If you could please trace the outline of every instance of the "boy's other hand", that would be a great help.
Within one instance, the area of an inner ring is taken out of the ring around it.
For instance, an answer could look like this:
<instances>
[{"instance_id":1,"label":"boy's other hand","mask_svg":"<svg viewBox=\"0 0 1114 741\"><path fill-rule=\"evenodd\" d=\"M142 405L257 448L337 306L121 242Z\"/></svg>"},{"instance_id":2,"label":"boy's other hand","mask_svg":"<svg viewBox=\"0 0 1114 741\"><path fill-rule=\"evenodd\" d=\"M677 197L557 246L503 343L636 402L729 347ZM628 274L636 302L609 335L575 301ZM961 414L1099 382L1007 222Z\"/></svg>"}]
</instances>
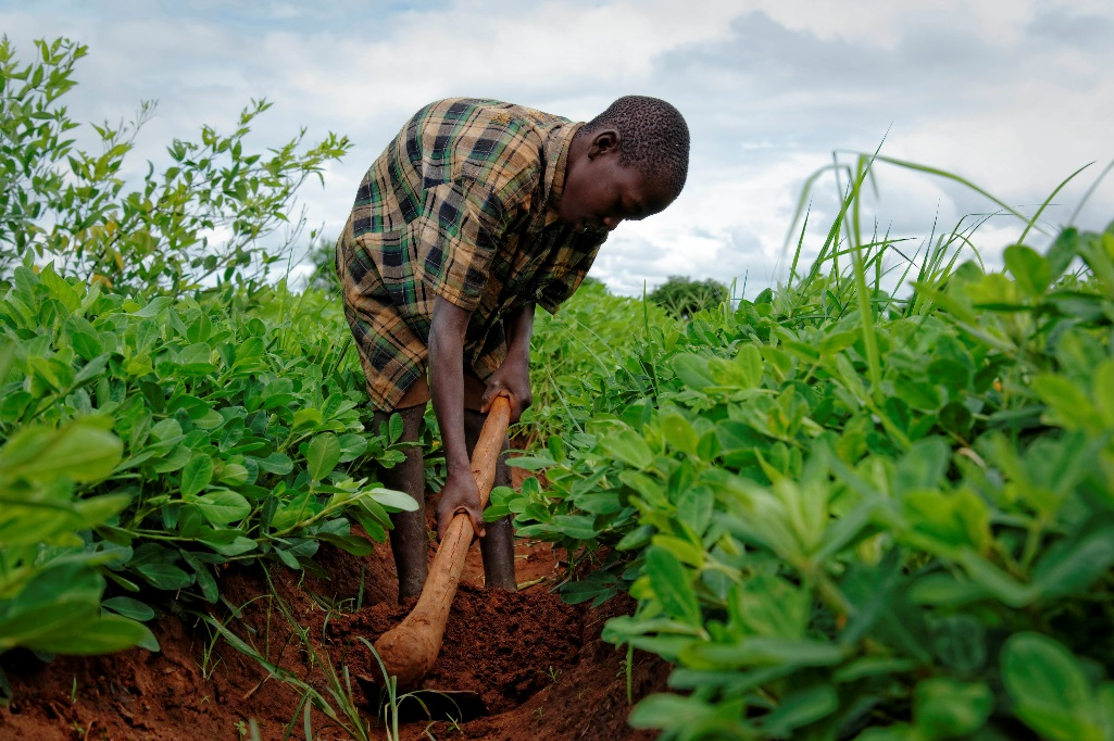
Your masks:
<instances>
[{"instance_id":1,"label":"boy's other hand","mask_svg":"<svg viewBox=\"0 0 1114 741\"><path fill-rule=\"evenodd\" d=\"M481 538L486 535L478 489L470 472L456 476L450 476L442 489L437 507L437 524L438 540L443 539L453 518L459 513L467 514L471 521L475 534Z\"/></svg>"},{"instance_id":2,"label":"boy's other hand","mask_svg":"<svg viewBox=\"0 0 1114 741\"><path fill-rule=\"evenodd\" d=\"M518 422L522 414L532 403L532 395L530 383L528 362L519 362L509 359L487 380L485 393L482 398L481 412L486 414L495 398L501 395L509 397L510 402L510 425Z\"/></svg>"}]
</instances>

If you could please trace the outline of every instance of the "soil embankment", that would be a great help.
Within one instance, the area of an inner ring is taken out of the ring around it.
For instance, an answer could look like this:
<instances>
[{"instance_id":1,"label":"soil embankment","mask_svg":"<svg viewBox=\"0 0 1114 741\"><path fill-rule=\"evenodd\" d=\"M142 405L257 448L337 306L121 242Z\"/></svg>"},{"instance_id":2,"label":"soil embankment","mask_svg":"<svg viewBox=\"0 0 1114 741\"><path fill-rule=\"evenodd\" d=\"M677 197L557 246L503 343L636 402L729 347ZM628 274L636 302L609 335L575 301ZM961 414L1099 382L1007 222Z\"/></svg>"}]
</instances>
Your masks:
<instances>
[{"instance_id":1,"label":"soil embankment","mask_svg":"<svg viewBox=\"0 0 1114 741\"><path fill-rule=\"evenodd\" d=\"M629 601L615 600L597 610L565 604L551 591L565 573L548 544L520 542L517 548L519 583L537 582L515 594L481 589L482 569L475 544L454 604L438 661L423 683L423 689L476 693L490 714L463 722L411 720L399 730L402 740L461 738L508 741L584 739L603 741L650 739L654 735L627 728L626 652L599 640L605 619L630 607ZM0 658L15 698L0 710L0 737L6 741L62 741L92 739L151 741L246 739L249 719L258 723L261 739L305 739L305 719L298 709L306 692L272 676L268 669L232 646L196 615L166 615L154 628L163 650L154 654L141 648L105 657L61 657L45 665L28 652L11 652ZM354 702L372 723L371 738L386 738L373 689L355 678L359 674L375 675L374 658L360 638L372 642L406 615L396 604L395 569L386 544L362 559L330 549L319 554L320 574L300 573L274 566L267 575L259 568L228 569L222 576L222 602L210 612L263 656L330 699L327 664L342 678L347 667ZM669 667L655 657L635 653L630 687L635 700L664 688ZM313 740L328 741L351 738L326 716L315 710L309 720Z\"/></svg>"}]
</instances>

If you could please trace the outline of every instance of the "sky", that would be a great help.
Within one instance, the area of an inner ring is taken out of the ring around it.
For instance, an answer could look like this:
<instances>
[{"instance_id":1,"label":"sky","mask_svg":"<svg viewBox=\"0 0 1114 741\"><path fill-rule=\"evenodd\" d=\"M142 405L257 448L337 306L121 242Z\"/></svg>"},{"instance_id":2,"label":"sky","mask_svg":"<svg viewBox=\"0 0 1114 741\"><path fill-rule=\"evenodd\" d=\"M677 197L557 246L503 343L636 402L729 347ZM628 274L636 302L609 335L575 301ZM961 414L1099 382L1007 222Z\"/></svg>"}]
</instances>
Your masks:
<instances>
[{"instance_id":1,"label":"sky","mask_svg":"<svg viewBox=\"0 0 1114 741\"><path fill-rule=\"evenodd\" d=\"M1031 213L1076 169L1094 163L1059 192L1041 220L1048 235L1067 223L1114 154L1114 0L560 0L442 0L438 2L230 0L0 0L0 28L29 62L35 38L69 37L90 47L65 102L75 120L93 123L131 119L142 100L157 100L157 115L140 132L128 165L133 176L167 165L165 148L175 138L196 140L202 124L231 133L240 110L259 97L274 104L253 126L252 140L262 147L281 145L305 127L312 143L335 131L352 139L350 154L298 193L310 227L334 237L344 225L361 176L409 116L428 101L451 96L497 98L585 121L623 94L651 95L671 101L685 116L693 138L688 182L681 196L663 214L620 226L605 244L590 274L621 295L637 295L675 275L734 283L737 297L786 280L791 255L783 248L805 183L817 169L865 151L928 165L964 177L1022 212ZM998 211L992 202L952 181L876 162L877 198L870 197L867 213L879 230L918 246L934 231L949 231L966 216ZM840 204L837 183L829 172L811 188L811 228L803 239L804 260L817 253ZM1011 216L994 216L972 238L992 267L1025 226ZM1114 173L1096 186L1073 223L1100 230L1114 218ZM1049 238L1035 232L1026 241L1040 250Z\"/></svg>"}]
</instances>

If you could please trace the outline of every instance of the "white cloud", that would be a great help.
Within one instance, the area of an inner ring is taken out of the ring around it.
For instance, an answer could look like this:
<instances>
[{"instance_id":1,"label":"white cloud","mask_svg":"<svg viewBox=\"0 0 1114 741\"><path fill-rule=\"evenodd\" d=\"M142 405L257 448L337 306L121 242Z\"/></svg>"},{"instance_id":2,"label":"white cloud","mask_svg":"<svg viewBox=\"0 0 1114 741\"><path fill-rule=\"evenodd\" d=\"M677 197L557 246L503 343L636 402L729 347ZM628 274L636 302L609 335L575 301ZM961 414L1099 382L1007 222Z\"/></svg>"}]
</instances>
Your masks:
<instances>
[{"instance_id":1,"label":"white cloud","mask_svg":"<svg viewBox=\"0 0 1114 741\"><path fill-rule=\"evenodd\" d=\"M805 177L831 160L831 150L872 151L889 129L882 154L936 166L970 179L1013 204L1038 204L1071 170L1094 159L1100 164L1064 191L1050 221L1063 221L1102 166L1114 156L1109 127L1114 115L1113 9L1108 0L861 0L853 5L812 0L722 0L680 6L673 0L583 0L526 4L507 0L464 0L410 6L344 0L315 7L281 0L250 2L43 1L31 5L0 2L0 24L29 58L34 36L70 35L91 46L68 104L79 121L129 118L142 98L159 98L159 115L141 134L132 171L143 172L143 159L160 160L171 138L194 138L203 122L227 132L251 97L267 97L276 105L255 124L252 140L262 146L280 145L305 125L313 142L330 130L350 135L354 145L349 158L326 169L324 190L311 182L302 193L310 225L334 235L345 219L361 175L409 114L431 99L456 94L494 96L586 120L618 95L636 92L669 98L687 115L694 137L689 185L674 207L642 223L622 225L605 247L593 272L622 293L636 293L674 274L748 280L750 287L783 280L787 266L781 247ZM985 199L941 180L879 165L882 199L868 208L884 226L922 238L939 213L938 228L949 229L963 214L992 208ZM805 255L814 255L839 204L827 177L817 187ZM1114 214L1114 183L1104 183L1082 214L1087 227L1104 226ZM993 253L1017 236L1006 220L996 220L978 233Z\"/></svg>"}]
</instances>

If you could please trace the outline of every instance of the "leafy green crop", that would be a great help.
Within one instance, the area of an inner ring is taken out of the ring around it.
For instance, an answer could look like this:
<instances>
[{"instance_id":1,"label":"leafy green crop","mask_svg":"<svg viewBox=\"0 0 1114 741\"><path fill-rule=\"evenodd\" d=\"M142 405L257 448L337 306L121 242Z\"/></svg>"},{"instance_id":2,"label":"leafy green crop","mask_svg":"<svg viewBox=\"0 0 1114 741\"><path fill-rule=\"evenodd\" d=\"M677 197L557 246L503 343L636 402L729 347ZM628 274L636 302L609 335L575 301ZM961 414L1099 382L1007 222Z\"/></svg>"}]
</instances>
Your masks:
<instances>
[{"instance_id":1,"label":"leafy green crop","mask_svg":"<svg viewBox=\"0 0 1114 741\"><path fill-rule=\"evenodd\" d=\"M54 429L38 426L25 427L0 449L0 602L0 652L19 646L52 653L107 653L139 644L155 650L158 646L148 629L129 617L150 618L149 608L122 596L104 605L119 614L101 614L105 579L95 569L118 560L119 554L105 549L87 549L79 534L104 524L128 506L129 498L121 493L75 498L74 483L91 483L105 478L121 460L121 440L104 429L104 418L89 417Z\"/></svg>"},{"instance_id":2,"label":"leafy green crop","mask_svg":"<svg viewBox=\"0 0 1114 741\"><path fill-rule=\"evenodd\" d=\"M0 651L15 646L72 653L107 651L154 639L140 623L156 615L149 603L170 605L187 596L217 601L219 567L230 562L270 558L294 568L309 568L321 542L363 555L372 545L350 527L357 521L368 538L384 540L391 511L416 507L411 497L379 487L368 475L399 460L400 419L373 431L361 377L336 298L313 291L297 296L261 281L284 250L262 239L284 225L300 226L291 216L296 189L347 150L347 140L331 134L314 147L302 148L303 132L287 143L255 155L244 145L251 124L270 104L253 100L229 136L203 126L200 142L175 141L167 148L174 165L157 174L152 166L133 191L120 174L135 135L154 109L145 102L132 126L94 126L104 151L93 155L75 146L75 124L61 101L87 48L65 39L36 42L37 60L23 65L6 39L0 41L0 389L0 498Z\"/></svg>"},{"instance_id":3,"label":"leafy green crop","mask_svg":"<svg viewBox=\"0 0 1114 741\"><path fill-rule=\"evenodd\" d=\"M313 315L312 297L281 323L266 316L293 300L283 289L245 304L229 289L222 303L160 298L144 303L63 279L48 266L39 273L19 267L0 308L0 432L17 451L27 447L26 424L58 426L97 417L120 439L121 456L83 496L117 505L85 532L83 552L101 554L102 572L123 590L136 591L142 586L189 592L214 602L219 594L213 567L230 561L269 557L295 568L306 566L322 541L360 555L370 551L370 543L349 531L354 519L372 539L384 540L389 511L414 508L413 499L367 480L370 464L394 465L403 455L390 444L401 435L396 420L388 431L369 431L370 411L364 402L362 374L347 355L348 345L335 341L346 329L335 306ZM25 454L38 465L50 465L50 451ZM11 532L31 527L22 515L11 521Z\"/></svg>"},{"instance_id":4,"label":"leafy green crop","mask_svg":"<svg viewBox=\"0 0 1114 741\"><path fill-rule=\"evenodd\" d=\"M518 465L546 471L548 489L527 481L521 493L497 489L492 517L512 511L520 534L557 541L574 553L599 555L598 569L563 588L568 599L601 601L623 588L639 600L635 615L610 620L605 636L658 654L678 665L669 682L680 694L649 697L632 711L633 725L664 729L664 739L827 739L1064 738L1114 739L1114 643L1107 629L1114 616L1114 227L1103 234L1064 230L1045 256L1020 245L1006 250L1007 273L988 273L972 263L958 264L945 240L921 260L911 296L900 300L881 290L883 241L843 251L846 273L810 273L798 283L727 310L697 313L689 324L654 327L598 385L608 388L581 430L554 437ZM638 378L618 371L634 361L649 372Z\"/></svg>"}]
</instances>

